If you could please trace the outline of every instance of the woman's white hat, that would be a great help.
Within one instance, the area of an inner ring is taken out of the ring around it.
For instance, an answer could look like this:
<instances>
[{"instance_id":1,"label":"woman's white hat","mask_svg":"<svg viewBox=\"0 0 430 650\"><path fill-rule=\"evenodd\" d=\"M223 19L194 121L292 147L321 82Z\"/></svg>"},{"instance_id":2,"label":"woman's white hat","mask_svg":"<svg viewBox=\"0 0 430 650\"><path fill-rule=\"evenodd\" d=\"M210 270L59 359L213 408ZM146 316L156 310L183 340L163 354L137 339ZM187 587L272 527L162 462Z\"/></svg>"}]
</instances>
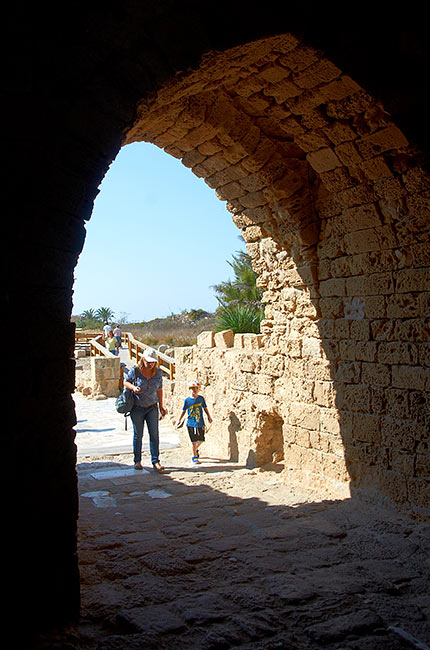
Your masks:
<instances>
[{"instance_id":1,"label":"woman's white hat","mask_svg":"<svg viewBox=\"0 0 430 650\"><path fill-rule=\"evenodd\" d=\"M154 350L150 348L146 348L143 354L143 357L146 361L151 362L157 362L158 360L155 350Z\"/></svg>"}]
</instances>

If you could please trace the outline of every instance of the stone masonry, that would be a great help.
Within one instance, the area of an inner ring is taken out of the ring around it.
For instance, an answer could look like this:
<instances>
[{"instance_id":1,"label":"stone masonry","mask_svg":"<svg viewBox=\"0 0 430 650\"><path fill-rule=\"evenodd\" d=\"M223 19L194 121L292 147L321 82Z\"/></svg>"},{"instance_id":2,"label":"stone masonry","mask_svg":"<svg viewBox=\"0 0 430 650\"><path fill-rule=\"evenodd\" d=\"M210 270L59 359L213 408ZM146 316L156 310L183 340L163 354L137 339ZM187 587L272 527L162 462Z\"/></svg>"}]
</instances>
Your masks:
<instances>
[{"instance_id":1,"label":"stone masonry","mask_svg":"<svg viewBox=\"0 0 430 650\"><path fill-rule=\"evenodd\" d=\"M247 244L266 302L261 348L252 352L243 342L214 341L183 352L184 373L198 374L220 412L220 444L225 453L259 463L282 452L264 437L272 435L274 421L279 429L275 437L283 451L288 478L342 492L357 488L380 492L399 503L427 509L430 504L428 445L430 370L429 215L429 180L420 165L420 159L382 105L335 65L292 35L286 34L207 56L198 71L181 75L140 106L139 116L125 141L149 140L177 158L210 186L227 205Z\"/></svg>"}]
</instances>

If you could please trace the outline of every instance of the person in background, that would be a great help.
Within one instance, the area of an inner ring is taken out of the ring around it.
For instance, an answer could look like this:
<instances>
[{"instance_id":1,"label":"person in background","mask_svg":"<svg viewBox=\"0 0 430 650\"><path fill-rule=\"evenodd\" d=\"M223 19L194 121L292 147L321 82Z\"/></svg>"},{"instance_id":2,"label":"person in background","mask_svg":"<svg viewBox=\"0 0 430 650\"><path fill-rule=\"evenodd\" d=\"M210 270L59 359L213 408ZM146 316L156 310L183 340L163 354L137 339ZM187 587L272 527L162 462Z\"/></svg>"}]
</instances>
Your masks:
<instances>
[{"instance_id":1,"label":"person in background","mask_svg":"<svg viewBox=\"0 0 430 650\"><path fill-rule=\"evenodd\" d=\"M112 329L108 322L106 321L103 328L103 335L104 341L106 341L108 334L109 330L111 330Z\"/></svg>"},{"instance_id":2,"label":"person in background","mask_svg":"<svg viewBox=\"0 0 430 650\"><path fill-rule=\"evenodd\" d=\"M115 326L115 330L114 328L113 333L117 340L119 349L121 349L121 330L118 324Z\"/></svg>"},{"instance_id":3,"label":"person in background","mask_svg":"<svg viewBox=\"0 0 430 650\"><path fill-rule=\"evenodd\" d=\"M107 336L105 344L106 348L116 356L118 356L119 352L119 348L117 340L113 333L112 329L111 329L107 331Z\"/></svg>"},{"instance_id":4,"label":"person in background","mask_svg":"<svg viewBox=\"0 0 430 650\"><path fill-rule=\"evenodd\" d=\"M191 391L191 397L187 397L184 402L183 409L178 420L176 427L179 428L182 424L186 413L188 410L187 427L192 447L193 456L192 457L192 462L198 464L199 462L199 453L198 449L205 440L205 424L203 414L204 410L208 418L210 424L212 419L208 410L204 397L199 393L200 385L198 381L193 381L188 384Z\"/></svg>"},{"instance_id":5,"label":"person in background","mask_svg":"<svg viewBox=\"0 0 430 650\"><path fill-rule=\"evenodd\" d=\"M144 469L141 462L142 454L142 440L145 421L148 429L151 460L154 470L161 472L165 469L159 462L159 412L163 418L167 412L163 405L162 372L158 365L158 360L155 350L147 348L140 359L137 365L130 369L125 378L124 386L134 392L135 404L130 413L133 425L134 434L133 438L134 468L138 470Z\"/></svg>"}]
</instances>

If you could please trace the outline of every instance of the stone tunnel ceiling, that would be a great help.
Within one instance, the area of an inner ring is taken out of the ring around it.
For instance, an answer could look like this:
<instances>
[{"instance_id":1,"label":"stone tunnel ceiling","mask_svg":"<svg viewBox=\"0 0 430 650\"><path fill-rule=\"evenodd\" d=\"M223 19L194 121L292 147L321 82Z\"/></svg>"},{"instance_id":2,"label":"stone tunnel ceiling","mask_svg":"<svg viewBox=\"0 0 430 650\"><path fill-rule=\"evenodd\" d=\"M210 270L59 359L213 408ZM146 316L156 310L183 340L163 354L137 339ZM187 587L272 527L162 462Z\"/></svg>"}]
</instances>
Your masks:
<instances>
[{"instance_id":1,"label":"stone tunnel ceiling","mask_svg":"<svg viewBox=\"0 0 430 650\"><path fill-rule=\"evenodd\" d=\"M224 199L247 244L261 286L265 289L264 353L256 353L260 388L255 387L242 350L230 363L224 358L216 373L206 373L208 351L197 352L187 371L200 373L216 395L231 394L242 438L239 444L245 457L261 437L253 416L272 417L282 424L285 456L297 479L340 486L350 479L355 486L374 485L399 502L428 502L425 487L428 415L427 407L418 415L417 404L427 404L429 384L428 365L428 269L428 179L419 164L420 157L380 103L328 59L289 33L205 56L199 69L180 74L139 106L137 117L124 142L149 141L179 159ZM231 403L225 413L225 427L231 412Z\"/></svg>"}]
</instances>

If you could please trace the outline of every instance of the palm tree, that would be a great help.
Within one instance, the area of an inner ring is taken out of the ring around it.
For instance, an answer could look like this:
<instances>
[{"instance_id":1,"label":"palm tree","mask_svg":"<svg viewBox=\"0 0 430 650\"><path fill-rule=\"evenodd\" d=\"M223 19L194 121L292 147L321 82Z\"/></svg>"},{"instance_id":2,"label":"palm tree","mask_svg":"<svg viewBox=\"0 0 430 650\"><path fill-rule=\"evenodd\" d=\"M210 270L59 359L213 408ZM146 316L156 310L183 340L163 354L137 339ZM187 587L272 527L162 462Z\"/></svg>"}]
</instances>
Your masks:
<instances>
[{"instance_id":1,"label":"palm tree","mask_svg":"<svg viewBox=\"0 0 430 650\"><path fill-rule=\"evenodd\" d=\"M256 285L257 275L252 268L250 256L246 252L240 251L231 257L234 260L228 263L234 271L234 277L232 281L230 279L212 287L215 291L217 299L221 307L237 304L250 306L262 309L262 290Z\"/></svg>"},{"instance_id":2,"label":"palm tree","mask_svg":"<svg viewBox=\"0 0 430 650\"><path fill-rule=\"evenodd\" d=\"M80 317L83 319L93 321L97 320L96 310L92 308L83 311Z\"/></svg>"},{"instance_id":3,"label":"palm tree","mask_svg":"<svg viewBox=\"0 0 430 650\"><path fill-rule=\"evenodd\" d=\"M260 332L260 324L264 314L262 299L262 292L256 283L258 275L252 270L251 258L246 252L238 251L233 257L232 261L228 263L234 271L234 280L228 280L212 287L215 291L220 306L217 311L217 320L215 326L216 330L232 329L236 333L247 332L256 333Z\"/></svg>"},{"instance_id":4,"label":"palm tree","mask_svg":"<svg viewBox=\"0 0 430 650\"><path fill-rule=\"evenodd\" d=\"M98 309L97 308L96 315L97 317L100 321L107 322L114 319L115 315L112 309L106 307L102 307Z\"/></svg>"}]
</instances>

